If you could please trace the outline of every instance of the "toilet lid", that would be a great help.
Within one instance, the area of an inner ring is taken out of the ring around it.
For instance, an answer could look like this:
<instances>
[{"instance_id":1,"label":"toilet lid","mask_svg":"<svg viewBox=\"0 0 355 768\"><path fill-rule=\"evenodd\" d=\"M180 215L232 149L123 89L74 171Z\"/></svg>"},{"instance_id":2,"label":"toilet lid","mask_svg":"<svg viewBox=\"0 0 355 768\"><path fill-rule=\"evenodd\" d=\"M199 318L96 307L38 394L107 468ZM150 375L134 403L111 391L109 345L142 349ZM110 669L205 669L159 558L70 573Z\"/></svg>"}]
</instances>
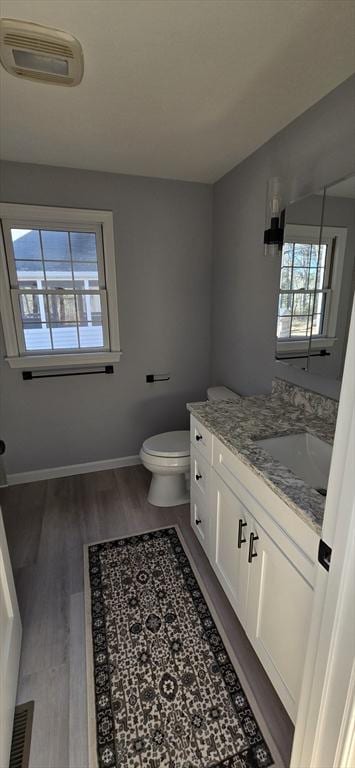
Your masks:
<instances>
[{"instance_id":1,"label":"toilet lid","mask_svg":"<svg viewBox=\"0 0 355 768\"><path fill-rule=\"evenodd\" d=\"M159 434L151 437L144 441L143 445L143 449L146 453L157 456L178 458L179 457L189 456L190 452L190 431L173 431Z\"/></svg>"}]
</instances>

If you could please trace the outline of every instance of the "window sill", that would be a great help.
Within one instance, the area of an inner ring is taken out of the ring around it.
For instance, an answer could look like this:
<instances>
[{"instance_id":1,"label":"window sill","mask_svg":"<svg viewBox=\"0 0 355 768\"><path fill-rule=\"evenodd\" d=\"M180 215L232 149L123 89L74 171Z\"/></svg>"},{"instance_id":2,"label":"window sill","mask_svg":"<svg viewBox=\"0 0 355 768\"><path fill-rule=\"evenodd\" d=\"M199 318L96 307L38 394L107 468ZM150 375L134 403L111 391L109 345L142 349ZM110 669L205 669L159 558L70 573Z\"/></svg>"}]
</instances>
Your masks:
<instances>
[{"instance_id":1,"label":"window sill","mask_svg":"<svg viewBox=\"0 0 355 768\"><path fill-rule=\"evenodd\" d=\"M48 369L78 366L112 364L119 361L122 353L121 351L109 352L102 352L72 353L44 355L34 355L10 357L5 358L11 368L24 370L29 369Z\"/></svg>"},{"instance_id":2,"label":"window sill","mask_svg":"<svg viewBox=\"0 0 355 768\"><path fill-rule=\"evenodd\" d=\"M293 351L308 351L309 341L301 340L296 340L281 342L277 342L276 347L276 351L279 353L287 353ZM312 339L311 346L311 350L327 349L332 348L337 340L337 337L318 337Z\"/></svg>"}]
</instances>

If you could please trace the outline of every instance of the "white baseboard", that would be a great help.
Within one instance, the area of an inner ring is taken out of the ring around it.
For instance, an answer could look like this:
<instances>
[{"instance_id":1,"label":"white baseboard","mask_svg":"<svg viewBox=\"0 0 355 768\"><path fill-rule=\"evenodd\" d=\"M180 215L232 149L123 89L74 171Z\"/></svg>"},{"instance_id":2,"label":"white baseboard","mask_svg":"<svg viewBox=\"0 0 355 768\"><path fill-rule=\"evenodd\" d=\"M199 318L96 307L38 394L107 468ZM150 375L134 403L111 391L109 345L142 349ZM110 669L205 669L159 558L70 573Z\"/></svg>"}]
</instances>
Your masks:
<instances>
[{"instance_id":1,"label":"white baseboard","mask_svg":"<svg viewBox=\"0 0 355 768\"><path fill-rule=\"evenodd\" d=\"M54 467L17 473L7 475L7 485L15 485L75 475L83 474L124 467L140 464L141 462L138 455L130 456L113 459L109 459L98 461L64 466Z\"/></svg>"}]
</instances>

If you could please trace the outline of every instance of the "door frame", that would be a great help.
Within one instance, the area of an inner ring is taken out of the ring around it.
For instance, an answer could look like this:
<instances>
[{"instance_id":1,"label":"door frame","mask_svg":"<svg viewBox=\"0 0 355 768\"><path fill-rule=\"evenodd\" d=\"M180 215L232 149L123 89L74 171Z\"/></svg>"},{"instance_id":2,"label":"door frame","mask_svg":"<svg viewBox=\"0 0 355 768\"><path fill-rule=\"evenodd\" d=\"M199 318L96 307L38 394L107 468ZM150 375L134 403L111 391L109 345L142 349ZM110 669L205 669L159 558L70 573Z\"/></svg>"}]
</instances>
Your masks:
<instances>
[{"instance_id":1,"label":"door frame","mask_svg":"<svg viewBox=\"0 0 355 768\"><path fill-rule=\"evenodd\" d=\"M354 694L355 688L355 665L354 661L355 633L354 587L355 579L355 337L355 303L354 299L342 384L322 534L322 539L333 549L329 573L318 564L315 586L313 609L290 768L349 768L355 749L355 740L352 733L355 714Z\"/></svg>"},{"instance_id":2,"label":"door frame","mask_svg":"<svg viewBox=\"0 0 355 768\"><path fill-rule=\"evenodd\" d=\"M0 719L0 765L7 765L10 755L13 721L16 702L22 635L22 627L15 587L12 568L9 555L5 530L0 507L0 587L3 591L5 607L7 614L6 629L7 633L5 646L1 648L0 661L0 708L2 717Z\"/></svg>"}]
</instances>

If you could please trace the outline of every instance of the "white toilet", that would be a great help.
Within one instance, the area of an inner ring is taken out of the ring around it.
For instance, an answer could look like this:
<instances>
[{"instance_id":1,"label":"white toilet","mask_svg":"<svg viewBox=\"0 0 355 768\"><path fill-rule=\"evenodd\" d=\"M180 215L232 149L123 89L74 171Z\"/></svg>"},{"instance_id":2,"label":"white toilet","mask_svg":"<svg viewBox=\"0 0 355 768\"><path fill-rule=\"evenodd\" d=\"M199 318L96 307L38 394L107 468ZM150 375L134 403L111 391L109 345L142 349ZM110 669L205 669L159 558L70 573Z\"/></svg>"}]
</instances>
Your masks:
<instances>
[{"instance_id":1,"label":"white toilet","mask_svg":"<svg viewBox=\"0 0 355 768\"><path fill-rule=\"evenodd\" d=\"M140 457L143 464L152 474L152 478L148 495L148 501L155 506L169 507L187 503L189 499L190 440L190 431L172 431L156 435L145 440L140 452ZM208 400L224 400L239 397L226 387L212 387L207 390Z\"/></svg>"},{"instance_id":2,"label":"white toilet","mask_svg":"<svg viewBox=\"0 0 355 768\"><path fill-rule=\"evenodd\" d=\"M155 506L172 506L187 503L189 499L188 484L188 479L190 464L190 431L173 431L156 435L145 440L140 453L140 457L143 464L152 474L152 478L148 495L148 501Z\"/></svg>"}]
</instances>

